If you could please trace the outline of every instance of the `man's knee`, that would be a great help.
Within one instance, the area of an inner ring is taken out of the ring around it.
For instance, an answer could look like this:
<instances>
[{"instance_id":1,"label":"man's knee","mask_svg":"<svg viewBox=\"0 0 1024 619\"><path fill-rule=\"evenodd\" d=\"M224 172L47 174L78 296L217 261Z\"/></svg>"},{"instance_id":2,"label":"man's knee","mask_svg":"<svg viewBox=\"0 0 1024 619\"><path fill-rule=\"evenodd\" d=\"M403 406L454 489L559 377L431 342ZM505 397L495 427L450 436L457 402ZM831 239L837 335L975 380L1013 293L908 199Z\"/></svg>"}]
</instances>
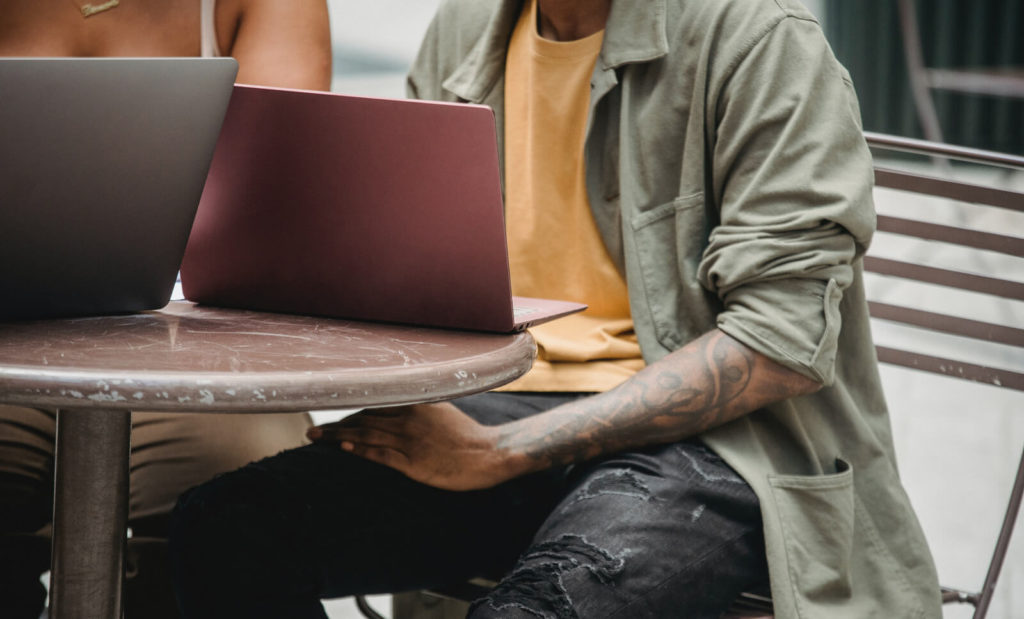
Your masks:
<instances>
[{"instance_id":1,"label":"man's knee","mask_svg":"<svg viewBox=\"0 0 1024 619\"><path fill-rule=\"evenodd\" d=\"M238 471L215 479L186 491L180 496L171 516L169 539L171 558L176 563L183 562L200 569L215 557L218 563L224 560L242 560L246 553L253 550L253 541L267 534L266 523L276 511L258 507L263 503L260 496L261 489L267 491L260 476L244 471Z\"/></svg>"},{"instance_id":2,"label":"man's knee","mask_svg":"<svg viewBox=\"0 0 1024 619\"><path fill-rule=\"evenodd\" d=\"M556 539L534 545L521 558L511 573L483 598L474 602L468 615L474 619L493 617L511 618L520 617L549 617L553 619L575 619L578 615L578 598L602 598L606 596L589 594L586 590L593 588L614 588L626 564L625 553L617 555L580 536L565 534Z\"/></svg>"},{"instance_id":3,"label":"man's knee","mask_svg":"<svg viewBox=\"0 0 1024 619\"><path fill-rule=\"evenodd\" d=\"M279 474L260 462L217 477L183 493L172 512L169 539L171 563L176 580L206 587L199 579L215 580L219 585L232 586L227 579L249 589L262 586L277 587L282 581L308 577L307 556L312 545L310 520L313 509Z\"/></svg>"}]
</instances>

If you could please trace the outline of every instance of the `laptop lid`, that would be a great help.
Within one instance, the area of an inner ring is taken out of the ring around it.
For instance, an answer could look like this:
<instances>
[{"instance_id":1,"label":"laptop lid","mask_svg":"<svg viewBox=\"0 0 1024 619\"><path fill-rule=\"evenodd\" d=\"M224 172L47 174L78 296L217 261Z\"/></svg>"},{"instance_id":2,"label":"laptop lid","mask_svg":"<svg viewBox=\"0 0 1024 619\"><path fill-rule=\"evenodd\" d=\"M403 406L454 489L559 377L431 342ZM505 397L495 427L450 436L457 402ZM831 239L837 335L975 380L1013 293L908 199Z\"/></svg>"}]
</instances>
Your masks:
<instances>
[{"instance_id":1,"label":"laptop lid","mask_svg":"<svg viewBox=\"0 0 1024 619\"><path fill-rule=\"evenodd\" d=\"M508 332L586 308L575 303L531 299L517 317L511 294L493 111L484 106L350 96L328 93L236 85L182 266L182 288L187 299L213 305L501 332Z\"/></svg>"},{"instance_id":2,"label":"laptop lid","mask_svg":"<svg viewBox=\"0 0 1024 619\"><path fill-rule=\"evenodd\" d=\"M231 58L0 58L0 318L34 318L122 313L163 307L169 300L230 95L238 64Z\"/></svg>"}]
</instances>

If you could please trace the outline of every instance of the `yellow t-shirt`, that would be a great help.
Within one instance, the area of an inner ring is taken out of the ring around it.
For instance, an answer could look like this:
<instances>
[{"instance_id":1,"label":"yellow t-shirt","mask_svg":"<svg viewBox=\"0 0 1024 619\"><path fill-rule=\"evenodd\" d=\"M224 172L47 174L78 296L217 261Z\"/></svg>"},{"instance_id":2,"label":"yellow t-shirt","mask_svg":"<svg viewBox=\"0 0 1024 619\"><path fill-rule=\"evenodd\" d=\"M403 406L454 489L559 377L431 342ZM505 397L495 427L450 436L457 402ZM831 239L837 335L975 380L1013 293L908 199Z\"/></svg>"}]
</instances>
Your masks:
<instances>
[{"instance_id":1,"label":"yellow t-shirt","mask_svg":"<svg viewBox=\"0 0 1024 619\"><path fill-rule=\"evenodd\" d=\"M504 388L513 391L604 391L622 382L644 366L633 329L626 285L607 253L592 216L585 188L583 152L592 71L602 45L603 31L576 41L557 42L544 39L537 33L536 0L527 3L511 38L506 63L505 128L506 216L512 286L514 295L572 300L588 304L589 310L530 329L538 345L538 359L530 373Z\"/></svg>"}]
</instances>

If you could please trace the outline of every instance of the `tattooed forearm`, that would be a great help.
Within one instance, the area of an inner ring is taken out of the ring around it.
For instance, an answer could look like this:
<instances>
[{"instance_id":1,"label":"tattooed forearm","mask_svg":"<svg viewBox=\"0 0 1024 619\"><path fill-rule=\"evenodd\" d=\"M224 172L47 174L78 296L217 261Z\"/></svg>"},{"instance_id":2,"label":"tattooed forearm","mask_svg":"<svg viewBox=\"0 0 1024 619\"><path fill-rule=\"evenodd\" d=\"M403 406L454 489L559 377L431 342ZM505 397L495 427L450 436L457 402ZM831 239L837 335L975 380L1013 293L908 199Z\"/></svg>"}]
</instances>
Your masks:
<instances>
[{"instance_id":1,"label":"tattooed forearm","mask_svg":"<svg viewBox=\"0 0 1024 619\"><path fill-rule=\"evenodd\" d=\"M509 424L500 444L502 448L523 454L530 461L527 468L534 469L581 461L614 451L679 440L725 423L772 402L816 390L818 384L765 358L716 329L645 369L615 389L600 395L576 401L539 416Z\"/></svg>"}]
</instances>

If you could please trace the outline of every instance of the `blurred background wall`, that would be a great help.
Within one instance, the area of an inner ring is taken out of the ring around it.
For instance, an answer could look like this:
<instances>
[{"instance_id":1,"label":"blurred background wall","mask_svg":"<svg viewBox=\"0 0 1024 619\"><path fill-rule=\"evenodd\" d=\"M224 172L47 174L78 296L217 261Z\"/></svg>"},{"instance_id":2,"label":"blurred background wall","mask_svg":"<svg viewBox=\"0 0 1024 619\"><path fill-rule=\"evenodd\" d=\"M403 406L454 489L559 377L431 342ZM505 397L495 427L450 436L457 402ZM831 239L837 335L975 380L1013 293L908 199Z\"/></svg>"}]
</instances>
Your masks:
<instances>
[{"instance_id":1,"label":"blurred background wall","mask_svg":"<svg viewBox=\"0 0 1024 619\"><path fill-rule=\"evenodd\" d=\"M440 0L328 0L332 32L334 72L332 89L338 92L379 96L404 97L404 82L405 74L416 53L423 35Z\"/></svg>"},{"instance_id":2,"label":"blurred background wall","mask_svg":"<svg viewBox=\"0 0 1024 619\"><path fill-rule=\"evenodd\" d=\"M897 2L892 0L816 0L814 9L823 17L825 30L837 56L850 72L858 91L865 128L872 131L918 137L923 135L919 118L912 99ZM916 26L920 36L924 63L935 68L985 68L993 72L1013 68L1024 71L1024 0L915 0ZM932 93L946 142L1019 154L1024 152L1024 99L988 96L936 90Z\"/></svg>"}]
</instances>

